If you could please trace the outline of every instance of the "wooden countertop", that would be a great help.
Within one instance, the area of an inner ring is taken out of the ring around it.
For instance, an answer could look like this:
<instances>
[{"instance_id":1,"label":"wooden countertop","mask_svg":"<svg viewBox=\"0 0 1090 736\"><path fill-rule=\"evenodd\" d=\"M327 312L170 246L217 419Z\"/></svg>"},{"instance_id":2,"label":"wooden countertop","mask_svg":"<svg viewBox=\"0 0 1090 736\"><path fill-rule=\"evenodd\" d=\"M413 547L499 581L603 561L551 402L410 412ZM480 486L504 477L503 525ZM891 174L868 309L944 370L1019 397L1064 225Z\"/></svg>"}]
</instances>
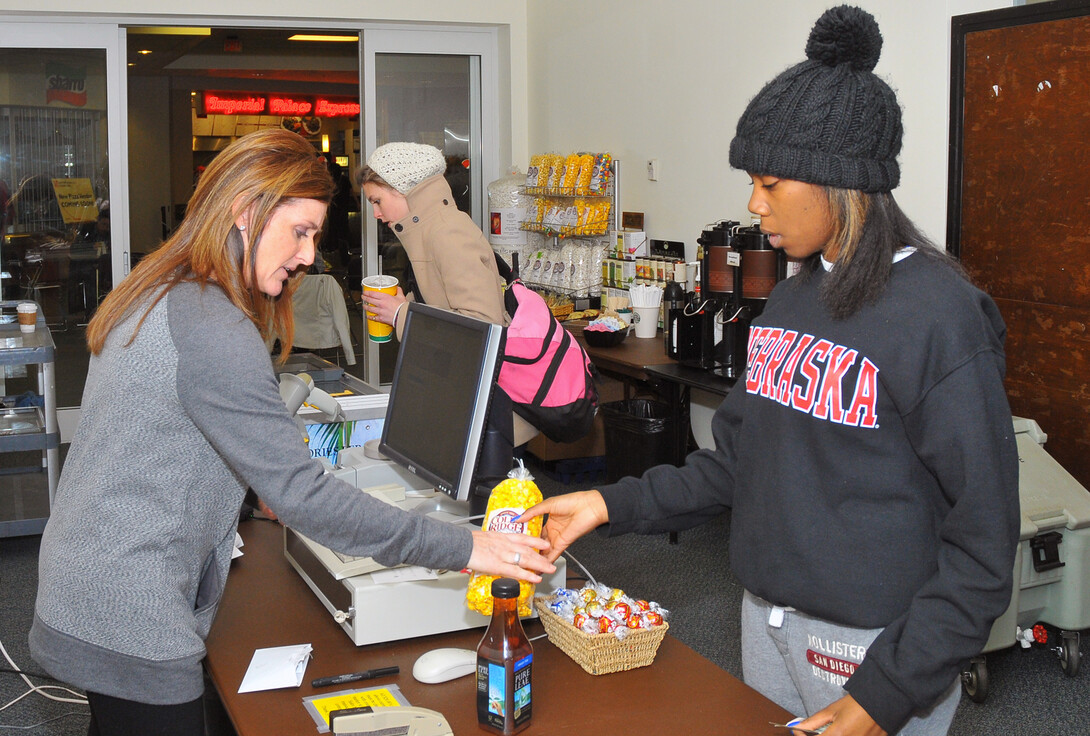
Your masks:
<instances>
[{"instance_id":1,"label":"wooden countertop","mask_svg":"<svg viewBox=\"0 0 1090 736\"><path fill-rule=\"evenodd\" d=\"M623 342L616 346L605 348L589 346L583 338L583 329L588 322L582 320L560 323L572 333L584 348L593 362L599 369L616 373L642 381L648 378L643 366L673 364L677 362L666 355L664 337L661 330L657 332L655 338L637 338L633 332L628 335Z\"/></svg>"},{"instance_id":2,"label":"wooden countertop","mask_svg":"<svg viewBox=\"0 0 1090 736\"><path fill-rule=\"evenodd\" d=\"M417 656L436 647L476 648L483 631L479 629L356 648L285 558L282 549L283 530L275 523L249 520L238 527L244 541L244 556L234 561L224 596L207 643L206 667L239 736L266 736L270 734L316 734L316 727L304 708L302 698L313 694L335 692L337 688L311 688L311 678L398 664L400 675L354 685L370 686L395 683L411 704L442 711L457 735L478 733L474 681L469 676L433 686L419 683L410 674ZM768 721L784 722L791 715L668 634L651 666L597 677L588 674L547 639L534 640L533 721L524 734L577 734L634 732L644 734L768 734ZM311 643L314 651L301 687L241 694L237 690L256 648ZM537 620L526 623L531 638L543 631Z\"/></svg>"}]
</instances>

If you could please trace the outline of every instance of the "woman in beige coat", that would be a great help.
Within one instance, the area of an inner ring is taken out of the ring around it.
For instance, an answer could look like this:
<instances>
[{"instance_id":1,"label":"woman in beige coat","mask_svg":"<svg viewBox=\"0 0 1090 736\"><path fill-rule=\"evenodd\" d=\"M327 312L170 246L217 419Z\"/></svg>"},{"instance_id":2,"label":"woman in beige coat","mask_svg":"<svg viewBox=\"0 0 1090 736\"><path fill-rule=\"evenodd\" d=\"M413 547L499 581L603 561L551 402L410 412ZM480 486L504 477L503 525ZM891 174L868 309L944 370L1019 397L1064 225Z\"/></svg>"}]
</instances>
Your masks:
<instances>
[{"instance_id":1,"label":"woman in beige coat","mask_svg":"<svg viewBox=\"0 0 1090 736\"><path fill-rule=\"evenodd\" d=\"M356 174L356 180L377 219L389 225L405 249L422 300L427 304L502 325L509 321L503 304L503 285L491 246L481 230L466 213L458 209L444 174L446 163L441 151L429 145L394 141L377 148ZM407 314L404 306L413 296L399 287L395 295L365 291L366 309L379 321L393 325L400 339Z\"/></svg>"},{"instance_id":2,"label":"woman in beige coat","mask_svg":"<svg viewBox=\"0 0 1090 736\"><path fill-rule=\"evenodd\" d=\"M389 225L405 249L421 299L427 304L504 326L510 321L504 306L503 286L493 250L485 235L466 213L458 209L444 174L446 163L441 151L429 145L405 142L391 142L377 148L356 173L356 181L377 219ZM395 295L365 290L363 297L370 318L392 325L399 340L403 332L407 311L405 304L414 297L399 286ZM515 413L513 417L515 446L521 446L539 431Z\"/></svg>"}]
</instances>

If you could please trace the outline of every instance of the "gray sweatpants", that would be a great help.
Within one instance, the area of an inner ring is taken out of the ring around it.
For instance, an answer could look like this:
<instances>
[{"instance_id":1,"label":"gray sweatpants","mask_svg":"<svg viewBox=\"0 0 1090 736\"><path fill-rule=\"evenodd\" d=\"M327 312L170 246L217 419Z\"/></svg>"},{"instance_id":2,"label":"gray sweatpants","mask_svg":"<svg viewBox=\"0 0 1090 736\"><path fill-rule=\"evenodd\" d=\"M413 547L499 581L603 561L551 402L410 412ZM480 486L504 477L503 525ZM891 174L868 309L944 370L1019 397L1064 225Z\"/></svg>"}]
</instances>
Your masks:
<instances>
[{"instance_id":1,"label":"gray sweatpants","mask_svg":"<svg viewBox=\"0 0 1090 736\"><path fill-rule=\"evenodd\" d=\"M808 717L846 695L842 686L863 658L867 649L883 629L863 629L841 626L789 609L779 608L745 590L741 611L742 661L744 682L798 717ZM898 732L898 736L946 736L960 698L959 680L955 680L929 712L919 712Z\"/></svg>"}]
</instances>

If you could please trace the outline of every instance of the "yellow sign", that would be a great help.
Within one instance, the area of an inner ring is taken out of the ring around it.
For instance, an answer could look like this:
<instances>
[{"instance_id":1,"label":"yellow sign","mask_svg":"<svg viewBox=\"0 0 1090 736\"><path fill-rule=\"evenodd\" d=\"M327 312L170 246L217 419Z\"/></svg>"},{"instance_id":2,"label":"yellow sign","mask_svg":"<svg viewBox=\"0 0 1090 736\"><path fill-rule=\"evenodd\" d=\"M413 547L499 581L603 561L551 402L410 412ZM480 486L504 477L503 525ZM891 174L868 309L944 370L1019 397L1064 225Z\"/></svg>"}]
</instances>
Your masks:
<instances>
[{"instance_id":1,"label":"yellow sign","mask_svg":"<svg viewBox=\"0 0 1090 736\"><path fill-rule=\"evenodd\" d=\"M310 702L328 726L330 712L334 710L353 708L367 706L376 707L394 707L403 705L388 688L371 688L357 691L335 693L323 698L315 698Z\"/></svg>"},{"instance_id":2,"label":"yellow sign","mask_svg":"<svg viewBox=\"0 0 1090 736\"><path fill-rule=\"evenodd\" d=\"M98 216L98 211L90 178L55 179L51 182L65 224L75 224L96 220Z\"/></svg>"}]
</instances>

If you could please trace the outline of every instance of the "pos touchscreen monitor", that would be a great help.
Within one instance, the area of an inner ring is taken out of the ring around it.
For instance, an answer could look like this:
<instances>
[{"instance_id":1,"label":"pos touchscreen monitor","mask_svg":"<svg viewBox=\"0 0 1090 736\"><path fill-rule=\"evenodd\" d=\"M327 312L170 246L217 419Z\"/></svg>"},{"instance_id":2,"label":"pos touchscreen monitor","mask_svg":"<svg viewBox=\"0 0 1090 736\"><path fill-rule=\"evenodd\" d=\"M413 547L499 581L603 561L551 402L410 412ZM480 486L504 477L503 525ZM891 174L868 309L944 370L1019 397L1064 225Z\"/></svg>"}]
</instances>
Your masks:
<instances>
[{"instance_id":1,"label":"pos touchscreen monitor","mask_svg":"<svg viewBox=\"0 0 1090 736\"><path fill-rule=\"evenodd\" d=\"M489 409L499 365L502 330L501 326L433 307L410 302L395 369L380 446L382 453L458 501L470 501L483 446L488 442ZM511 461L508 453L507 470Z\"/></svg>"}]
</instances>

